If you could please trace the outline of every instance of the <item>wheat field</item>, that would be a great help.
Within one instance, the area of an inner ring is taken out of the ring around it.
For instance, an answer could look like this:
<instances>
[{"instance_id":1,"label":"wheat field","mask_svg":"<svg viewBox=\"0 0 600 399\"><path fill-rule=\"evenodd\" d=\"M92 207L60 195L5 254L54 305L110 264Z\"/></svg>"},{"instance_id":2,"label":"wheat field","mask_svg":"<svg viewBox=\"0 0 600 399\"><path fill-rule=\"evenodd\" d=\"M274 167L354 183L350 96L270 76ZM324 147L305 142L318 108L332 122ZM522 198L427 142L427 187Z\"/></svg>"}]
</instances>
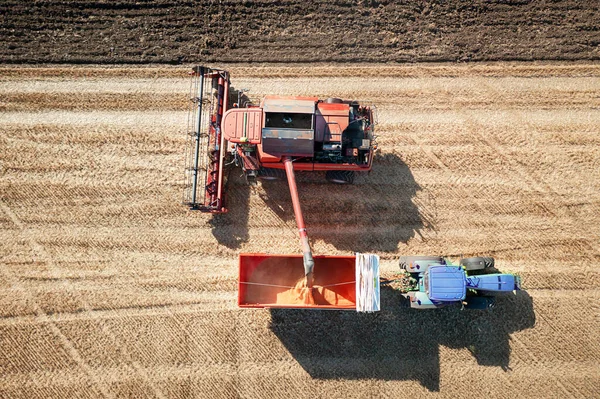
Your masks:
<instances>
[{"instance_id":1,"label":"wheat field","mask_svg":"<svg viewBox=\"0 0 600 399\"><path fill-rule=\"evenodd\" d=\"M266 182L252 189L236 171L230 175L228 215L215 216L189 211L182 203L189 81L185 67L0 66L0 398L86 397L198 397L202 398L357 397L490 397L591 398L600 395L600 108L600 65L592 63L495 63L468 65L228 65L235 88L248 88L254 100L268 94L335 96L377 105L379 148L372 173L359 176L351 187L329 185L320 174L299 176L299 193L315 254L375 253L381 256L383 273L394 274L400 255L495 256L498 269L521 274L525 291L519 295L500 298L495 309L481 313L448 309L420 312L402 307L402 300L394 291L382 291L382 312L375 314L273 310L242 310L237 308L237 255L241 252L300 253L288 187L282 182Z\"/></svg>"}]
</instances>

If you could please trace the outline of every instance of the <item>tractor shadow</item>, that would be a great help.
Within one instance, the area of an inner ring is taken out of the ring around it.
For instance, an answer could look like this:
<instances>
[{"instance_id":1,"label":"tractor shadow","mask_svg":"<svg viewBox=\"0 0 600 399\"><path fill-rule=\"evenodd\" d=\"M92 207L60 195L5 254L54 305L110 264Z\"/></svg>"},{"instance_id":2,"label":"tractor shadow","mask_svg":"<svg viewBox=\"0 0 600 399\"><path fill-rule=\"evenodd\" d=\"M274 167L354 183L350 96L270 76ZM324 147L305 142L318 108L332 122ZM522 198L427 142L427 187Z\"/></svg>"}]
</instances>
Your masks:
<instances>
[{"instance_id":1,"label":"tractor shadow","mask_svg":"<svg viewBox=\"0 0 600 399\"><path fill-rule=\"evenodd\" d=\"M357 252L396 252L399 242L405 243L425 228L432 228L433 224L431 218L421 213L414 200L421 189L415 180L408 166L396 154L377 154L374 160L372 172L366 173L357 173L354 184L342 185L327 182L323 172L297 172L296 176L301 205L309 236L312 242L321 240L332 245L339 250ZM262 181L259 193L263 200L282 220L295 224L289 189L286 181Z\"/></svg>"},{"instance_id":2,"label":"tractor shadow","mask_svg":"<svg viewBox=\"0 0 600 399\"><path fill-rule=\"evenodd\" d=\"M398 292L388 288L381 288L381 312L369 314L340 311L305 311L281 309L271 309L271 321L270 328L292 355L313 379L354 379L415 380L430 391L440 391L440 365L439 344L455 349L467 348L475 358L479 365L500 367L508 371L511 349L509 342L511 333L534 327L535 321L532 298L524 291L498 297L495 308L482 311L449 308L430 310L410 309L406 301Z\"/></svg>"}]
</instances>

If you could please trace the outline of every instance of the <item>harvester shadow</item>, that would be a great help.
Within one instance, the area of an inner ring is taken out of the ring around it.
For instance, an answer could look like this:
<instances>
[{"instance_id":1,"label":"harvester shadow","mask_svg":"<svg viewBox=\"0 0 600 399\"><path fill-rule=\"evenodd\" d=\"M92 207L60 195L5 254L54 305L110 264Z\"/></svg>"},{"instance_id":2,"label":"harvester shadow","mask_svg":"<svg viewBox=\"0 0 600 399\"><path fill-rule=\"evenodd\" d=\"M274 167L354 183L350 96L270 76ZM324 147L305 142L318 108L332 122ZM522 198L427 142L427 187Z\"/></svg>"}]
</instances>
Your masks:
<instances>
[{"instance_id":1,"label":"harvester shadow","mask_svg":"<svg viewBox=\"0 0 600 399\"><path fill-rule=\"evenodd\" d=\"M396 252L399 242L405 243L425 228L432 228L432 220L422 214L414 201L421 188L416 182L408 166L396 154L378 154L373 163L373 170L369 173L358 173L354 184L348 185L333 184L326 181L324 173L297 173L298 189L304 217L311 241L322 240L340 250L356 252ZM287 181L264 181L261 185L263 190L259 194L270 208L285 221L294 221L294 216Z\"/></svg>"},{"instance_id":2,"label":"harvester shadow","mask_svg":"<svg viewBox=\"0 0 600 399\"><path fill-rule=\"evenodd\" d=\"M509 342L511 333L534 327L535 321L532 298L525 291L498 297L495 308L483 311L452 309L420 310L410 309L405 300L398 292L391 289L381 289L381 313L366 314L343 311L305 311L282 309L271 309L271 321L270 328L292 355L313 379L356 379L415 380L431 391L440 391L440 364L439 345L455 348L467 348L481 366L496 366L508 371L511 348Z\"/></svg>"},{"instance_id":3,"label":"harvester shadow","mask_svg":"<svg viewBox=\"0 0 600 399\"><path fill-rule=\"evenodd\" d=\"M226 205L229 212L222 214L217 214L213 215L209 222L213 236L217 239L218 243L232 249L239 249L241 245L249 240L248 226L249 210L249 199L251 194L251 188L247 183L242 171L238 168L233 168L228 173L226 192Z\"/></svg>"}]
</instances>

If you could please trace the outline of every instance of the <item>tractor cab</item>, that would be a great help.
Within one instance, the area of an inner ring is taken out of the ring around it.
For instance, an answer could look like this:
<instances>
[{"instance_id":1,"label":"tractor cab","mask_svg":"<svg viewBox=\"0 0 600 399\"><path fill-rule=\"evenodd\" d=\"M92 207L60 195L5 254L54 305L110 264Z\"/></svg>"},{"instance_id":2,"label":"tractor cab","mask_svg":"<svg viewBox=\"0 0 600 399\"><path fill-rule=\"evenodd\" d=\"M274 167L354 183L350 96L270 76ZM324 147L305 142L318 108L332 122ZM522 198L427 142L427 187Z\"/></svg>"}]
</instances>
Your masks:
<instances>
[{"instance_id":1,"label":"tractor cab","mask_svg":"<svg viewBox=\"0 0 600 399\"><path fill-rule=\"evenodd\" d=\"M441 265L430 266L426 271L422 280L426 294L432 302L454 302L464 300L466 295L466 275L464 270L461 266Z\"/></svg>"}]
</instances>

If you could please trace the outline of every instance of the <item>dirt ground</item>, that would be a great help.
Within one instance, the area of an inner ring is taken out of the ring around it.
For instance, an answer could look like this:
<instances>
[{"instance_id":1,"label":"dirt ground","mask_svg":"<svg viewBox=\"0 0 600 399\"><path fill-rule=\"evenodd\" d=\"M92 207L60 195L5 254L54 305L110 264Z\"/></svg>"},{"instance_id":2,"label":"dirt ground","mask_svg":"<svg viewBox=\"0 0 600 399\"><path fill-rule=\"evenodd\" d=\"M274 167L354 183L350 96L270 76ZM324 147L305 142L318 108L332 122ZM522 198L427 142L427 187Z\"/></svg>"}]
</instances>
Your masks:
<instances>
[{"instance_id":1,"label":"dirt ground","mask_svg":"<svg viewBox=\"0 0 600 399\"><path fill-rule=\"evenodd\" d=\"M536 60L600 60L600 4L595 1L563 0L541 1L519 0L432 0L425 1L357 0L343 1L319 0L307 1L297 0L275 1L220 0L182 1L81 0L77 1L47 0L30 2L3 0L0 4L0 63L151 63L228 62L386 62Z\"/></svg>"},{"instance_id":2,"label":"dirt ground","mask_svg":"<svg viewBox=\"0 0 600 399\"><path fill-rule=\"evenodd\" d=\"M236 88L249 88L253 99L268 94L304 94L353 98L377 105L379 152L371 174L359 177L352 187L329 186L319 175L301 176L299 190L312 243L316 254L378 253L385 273L395 271L399 255L495 256L498 269L521 274L526 292L501 298L493 311L480 313L450 309L422 312L407 310L396 292L383 290L381 313L240 310L236 306L238 252L300 253L287 186L274 182L251 189L233 174L229 195L230 214L220 217L191 212L181 205L189 82L185 67L0 67L0 398L84 397L315 397L482 397L592 398L600 391L600 229L600 66L596 64L505 63L501 64L378 66L359 65L229 66Z\"/></svg>"}]
</instances>

